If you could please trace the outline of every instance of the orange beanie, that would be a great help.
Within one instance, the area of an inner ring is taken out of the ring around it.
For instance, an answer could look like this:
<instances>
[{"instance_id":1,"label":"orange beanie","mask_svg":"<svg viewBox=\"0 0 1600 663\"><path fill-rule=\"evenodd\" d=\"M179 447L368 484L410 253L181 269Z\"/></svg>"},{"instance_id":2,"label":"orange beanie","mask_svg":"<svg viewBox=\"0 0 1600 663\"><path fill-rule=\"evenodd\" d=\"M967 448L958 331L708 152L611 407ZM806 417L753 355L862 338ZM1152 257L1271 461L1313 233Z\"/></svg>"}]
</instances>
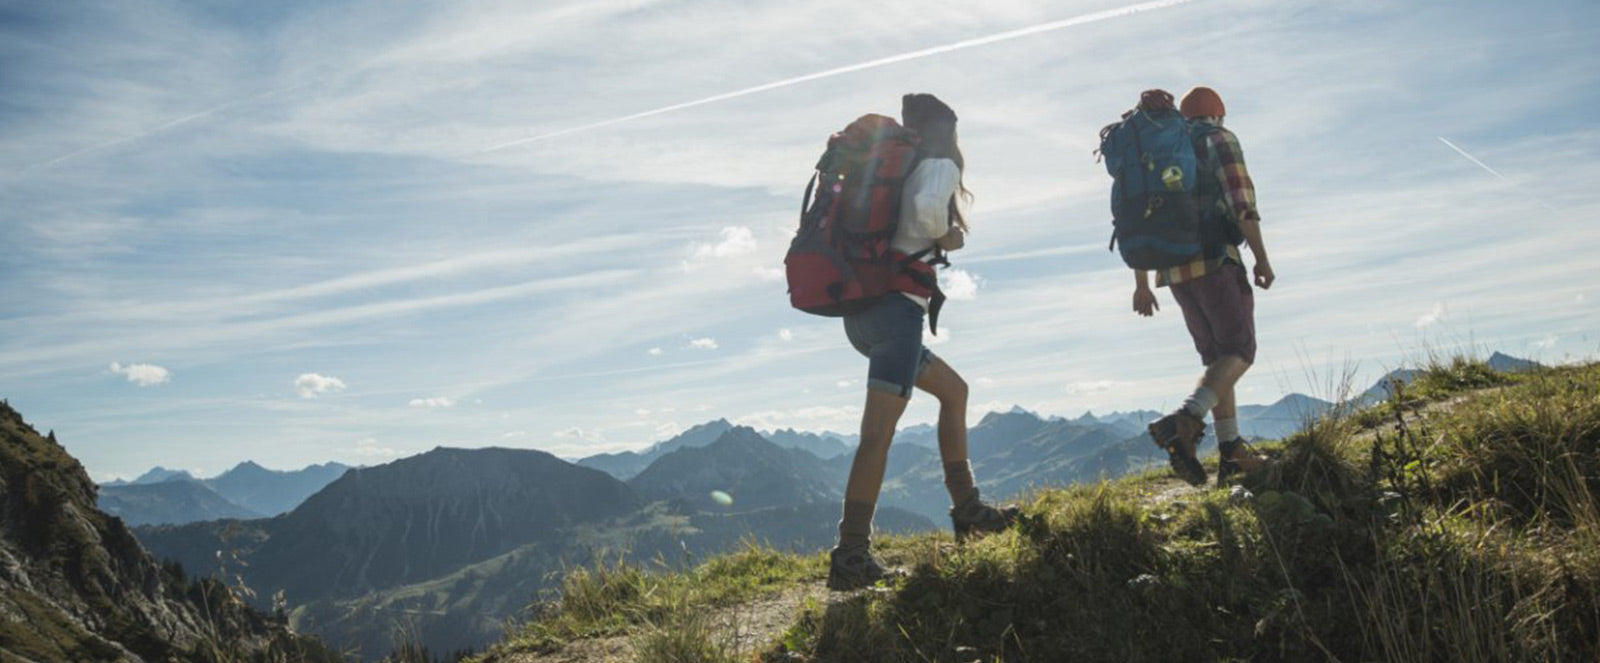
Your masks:
<instances>
[{"instance_id":1,"label":"orange beanie","mask_svg":"<svg viewBox=\"0 0 1600 663\"><path fill-rule=\"evenodd\" d=\"M1225 115L1225 107L1219 95L1209 87L1197 86L1188 91L1183 97L1180 103L1180 111L1184 117L1189 118L1212 116L1220 117Z\"/></svg>"}]
</instances>

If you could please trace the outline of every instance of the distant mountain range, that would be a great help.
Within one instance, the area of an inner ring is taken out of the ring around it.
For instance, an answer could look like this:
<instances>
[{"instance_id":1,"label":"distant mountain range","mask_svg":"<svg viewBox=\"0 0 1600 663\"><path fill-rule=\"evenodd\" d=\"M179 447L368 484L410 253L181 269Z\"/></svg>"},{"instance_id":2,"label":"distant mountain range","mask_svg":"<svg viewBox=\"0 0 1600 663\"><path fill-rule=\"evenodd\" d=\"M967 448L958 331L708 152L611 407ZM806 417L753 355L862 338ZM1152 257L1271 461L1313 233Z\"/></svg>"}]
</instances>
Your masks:
<instances>
[{"instance_id":1,"label":"distant mountain range","mask_svg":"<svg viewBox=\"0 0 1600 663\"><path fill-rule=\"evenodd\" d=\"M628 481L629 485L648 501L683 499L702 511L727 512L818 503L838 505L843 485L818 456L806 450L781 447L748 427L733 427L705 447L681 447L660 457L642 472ZM717 490L726 502L719 502L710 496Z\"/></svg>"},{"instance_id":2,"label":"distant mountain range","mask_svg":"<svg viewBox=\"0 0 1600 663\"><path fill-rule=\"evenodd\" d=\"M101 484L98 506L108 513L121 517L130 525L179 524L228 518L245 519L279 515L287 512L349 470L349 466L333 462L310 466L294 471L269 470L251 461L246 461L214 478L198 479L186 471L156 467L130 482L114 481Z\"/></svg>"},{"instance_id":3,"label":"distant mountain range","mask_svg":"<svg viewBox=\"0 0 1600 663\"><path fill-rule=\"evenodd\" d=\"M119 516L130 526L165 524L178 524L206 520L259 518L264 515L230 502L208 487L196 481L185 479L174 479L160 483L113 485L101 486L98 496L98 507L109 514Z\"/></svg>"},{"instance_id":4,"label":"distant mountain range","mask_svg":"<svg viewBox=\"0 0 1600 663\"><path fill-rule=\"evenodd\" d=\"M576 464L601 470L619 479L627 480L645 470L651 463L667 454L683 448L693 448L707 446L735 427L725 419L717 419L691 428L678 435L639 451L628 451L594 455L577 460ZM851 451L854 446L854 438L831 432L810 433L784 429L762 434L768 440L782 447L805 450L821 458L829 458Z\"/></svg>"},{"instance_id":5,"label":"distant mountain range","mask_svg":"<svg viewBox=\"0 0 1600 663\"><path fill-rule=\"evenodd\" d=\"M499 636L503 624L538 591L550 587L556 571L610 554L641 560L690 558L725 551L751 539L794 550L815 550L833 543L843 482L825 462L808 451L777 446L752 429L733 426L706 445L675 445L629 482L528 449L439 449L377 467L351 470L287 514L274 518L138 528L138 535L154 553L195 569L215 568L217 551L240 561L234 571L263 598L283 590L291 606L291 624L300 630L319 634L338 647L358 647L368 660L387 651L396 615L405 615L435 652L481 645ZM923 531L936 527L927 518L887 506L879 510L876 524L884 531ZM710 499L713 489L733 497L728 504Z\"/></svg>"}]
</instances>

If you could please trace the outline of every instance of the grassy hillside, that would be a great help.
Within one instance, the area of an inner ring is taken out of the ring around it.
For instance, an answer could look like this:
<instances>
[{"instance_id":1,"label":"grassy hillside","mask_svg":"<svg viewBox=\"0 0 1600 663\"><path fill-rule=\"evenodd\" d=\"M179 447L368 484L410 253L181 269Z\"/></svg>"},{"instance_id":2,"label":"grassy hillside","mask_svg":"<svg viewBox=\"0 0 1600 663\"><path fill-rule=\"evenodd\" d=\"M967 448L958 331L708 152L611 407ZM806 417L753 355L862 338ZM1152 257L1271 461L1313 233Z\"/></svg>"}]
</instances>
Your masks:
<instances>
[{"instance_id":1,"label":"grassy hillside","mask_svg":"<svg viewBox=\"0 0 1600 663\"><path fill-rule=\"evenodd\" d=\"M808 602L755 653L735 653L731 637L706 616L756 596L816 583L824 572L822 556L796 557L758 550L711 561L689 573L657 572L620 564L569 573L562 594L481 661L519 662L595 636L629 634L633 660L954 661L1595 661L1600 651L1600 364L1511 375L1491 371L1481 362L1454 359L1427 367L1389 403L1315 425L1268 449L1277 459L1270 469L1231 486L1190 489L1159 473L1035 494L1025 505L1026 519L1013 531L960 547L943 534L888 539L885 557L909 569L910 577L886 586Z\"/></svg>"}]
</instances>

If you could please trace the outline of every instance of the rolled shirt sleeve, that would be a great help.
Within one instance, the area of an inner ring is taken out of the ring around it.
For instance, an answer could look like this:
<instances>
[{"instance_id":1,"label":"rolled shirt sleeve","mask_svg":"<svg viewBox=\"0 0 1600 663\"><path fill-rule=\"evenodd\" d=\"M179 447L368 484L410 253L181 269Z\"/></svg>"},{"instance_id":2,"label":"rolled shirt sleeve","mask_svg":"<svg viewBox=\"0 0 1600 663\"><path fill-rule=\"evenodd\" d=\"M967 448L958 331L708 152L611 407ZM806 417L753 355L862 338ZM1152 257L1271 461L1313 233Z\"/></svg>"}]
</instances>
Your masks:
<instances>
[{"instance_id":1,"label":"rolled shirt sleeve","mask_svg":"<svg viewBox=\"0 0 1600 663\"><path fill-rule=\"evenodd\" d=\"M1224 199L1235 219L1242 221L1249 220L1260 221L1253 182L1247 170L1241 148L1237 138L1231 131L1218 130L1209 137L1210 146L1217 160L1217 168L1216 175L1220 183Z\"/></svg>"}]
</instances>

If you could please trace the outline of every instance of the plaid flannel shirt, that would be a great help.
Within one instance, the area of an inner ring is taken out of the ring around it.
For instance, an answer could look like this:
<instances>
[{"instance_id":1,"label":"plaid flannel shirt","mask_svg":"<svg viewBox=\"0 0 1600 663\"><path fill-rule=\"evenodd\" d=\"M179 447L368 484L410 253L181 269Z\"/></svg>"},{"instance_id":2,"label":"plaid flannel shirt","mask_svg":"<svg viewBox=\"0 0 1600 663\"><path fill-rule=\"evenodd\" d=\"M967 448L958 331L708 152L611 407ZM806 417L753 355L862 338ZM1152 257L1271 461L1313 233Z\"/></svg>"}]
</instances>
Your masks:
<instances>
[{"instance_id":1,"label":"plaid flannel shirt","mask_svg":"<svg viewBox=\"0 0 1600 663\"><path fill-rule=\"evenodd\" d=\"M1240 221L1247 220L1259 221L1254 186L1246 167L1237 137L1226 128L1218 127L1197 146L1197 157L1200 163L1211 168L1220 185L1222 195L1218 207L1225 207L1229 218ZM1220 255L1202 258L1187 264L1157 271L1157 287L1168 286L1217 272L1221 266L1230 262L1244 266L1238 246L1225 245Z\"/></svg>"}]
</instances>

